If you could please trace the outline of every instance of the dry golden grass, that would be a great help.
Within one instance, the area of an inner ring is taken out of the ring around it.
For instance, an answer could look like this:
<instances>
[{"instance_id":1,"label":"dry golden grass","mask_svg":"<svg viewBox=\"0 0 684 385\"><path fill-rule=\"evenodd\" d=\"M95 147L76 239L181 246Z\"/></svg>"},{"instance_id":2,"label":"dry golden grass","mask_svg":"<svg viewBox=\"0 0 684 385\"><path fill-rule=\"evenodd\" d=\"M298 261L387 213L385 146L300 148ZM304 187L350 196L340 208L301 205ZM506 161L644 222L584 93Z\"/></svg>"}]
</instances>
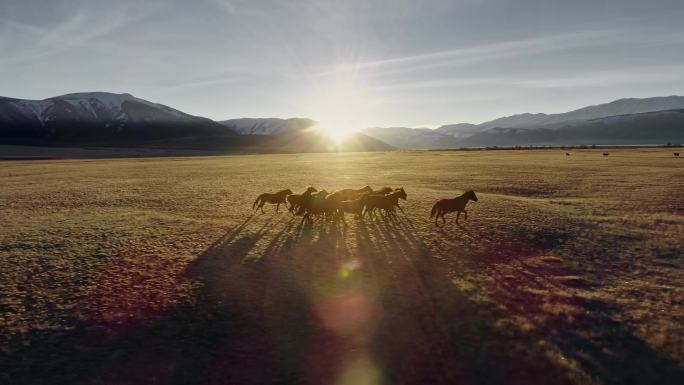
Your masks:
<instances>
[{"instance_id":1,"label":"dry golden grass","mask_svg":"<svg viewBox=\"0 0 684 385\"><path fill-rule=\"evenodd\" d=\"M684 160L672 157L672 150L627 150L597 151L522 151L422 152L235 156L231 157L7 162L0 163L0 345L0 383L333 383L337 382L412 383L684 383L684 198ZM289 188L300 193L309 185L327 189L404 186L409 200L399 202L407 213L391 220L346 218L345 225L318 220L306 226L286 211L254 215L250 208L257 194ZM438 198L452 197L467 189L475 190L480 200L469 204L469 221L462 226L435 227L427 215Z\"/></svg>"}]
</instances>

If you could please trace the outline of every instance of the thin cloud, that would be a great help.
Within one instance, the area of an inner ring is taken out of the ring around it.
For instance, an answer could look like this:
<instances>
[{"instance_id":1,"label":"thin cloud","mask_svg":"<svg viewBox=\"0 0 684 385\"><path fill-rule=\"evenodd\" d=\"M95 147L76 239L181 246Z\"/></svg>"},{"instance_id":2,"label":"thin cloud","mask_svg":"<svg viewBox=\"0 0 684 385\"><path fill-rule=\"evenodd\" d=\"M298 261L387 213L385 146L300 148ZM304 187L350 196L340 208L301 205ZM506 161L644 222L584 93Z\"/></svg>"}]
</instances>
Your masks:
<instances>
[{"instance_id":1,"label":"thin cloud","mask_svg":"<svg viewBox=\"0 0 684 385\"><path fill-rule=\"evenodd\" d=\"M424 89L430 89L492 86L503 87L534 88L540 89L549 88L575 88L598 87L648 83L678 80L684 80L684 65L666 65L618 68L608 70L579 72L571 74L547 75L539 75L521 74L501 76L451 78L435 79L424 81L385 85L373 87L374 91L410 91Z\"/></svg>"},{"instance_id":2,"label":"thin cloud","mask_svg":"<svg viewBox=\"0 0 684 385\"><path fill-rule=\"evenodd\" d=\"M104 20L100 18L96 18L84 11L79 12L63 20L58 24L50 28L43 28L0 17L0 25L4 25L7 29L12 30L16 33L30 33L32 37L32 43L28 50L14 56L8 54L1 60L0 64L17 64L46 58L78 48L94 48L98 49L102 47L101 41L94 45L94 42L128 24L145 17L157 4L153 4L142 10L138 9L135 14L131 14L125 10L117 12L109 12Z\"/></svg>"},{"instance_id":3,"label":"thin cloud","mask_svg":"<svg viewBox=\"0 0 684 385\"><path fill-rule=\"evenodd\" d=\"M507 57L520 56L585 47L613 44L617 39L623 39L622 31L614 30L599 30L575 33L555 35L494 43L470 47L446 50L392 58L348 64L341 64L335 69L318 73L312 76L316 77L331 75L342 71L376 69L382 68L383 72L394 69L396 73L464 63L470 63L484 60Z\"/></svg>"},{"instance_id":4,"label":"thin cloud","mask_svg":"<svg viewBox=\"0 0 684 385\"><path fill-rule=\"evenodd\" d=\"M623 85L627 85L650 84L656 82L664 82L678 80L684 80L684 65L664 65L660 66L648 66L644 67L616 69L608 71L597 71L575 74L569 76L540 78L517 82L517 85L532 88L580 88L601 87Z\"/></svg>"}]
</instances>

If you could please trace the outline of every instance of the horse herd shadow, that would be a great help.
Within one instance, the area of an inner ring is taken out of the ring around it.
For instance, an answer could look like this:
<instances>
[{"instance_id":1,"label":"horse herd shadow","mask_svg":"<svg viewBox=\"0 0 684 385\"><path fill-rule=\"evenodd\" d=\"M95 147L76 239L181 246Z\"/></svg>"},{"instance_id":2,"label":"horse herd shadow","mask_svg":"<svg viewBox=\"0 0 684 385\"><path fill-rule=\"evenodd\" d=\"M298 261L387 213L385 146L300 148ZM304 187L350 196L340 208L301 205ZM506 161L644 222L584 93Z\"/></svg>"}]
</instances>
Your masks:
<instances>
[{"instance_id":1,"label":"horse herd shadow","mask_svg":"<svg viewBox=\"0 0 684 385\"><path fill-rule=\"evenodd\" d=\"M615 319L616 307L605 302L571 297L567 300L586 311L572 319L550 316L542 327L530 332L505 322L513 314L528 316L544 311L542 295L528 290L520 297L522 281L501 279L498 287L503 294L489 302L476 301L453 284L448 263L436 258L411 221L401 215L384 220L356 221L350 226L324 221L303 224L296 219L248 217L211 245L189 265L182 276L196 287L190 299L174 309L126 331L105 331L92 325L78 324L70 332L52 333L48 331L30 332L23 340L5 348L0 361L6 383L171 384L199 384L332 383L359 354L369 358L376 374L384 383L479 384L575 383L583 377L575 372L588 373L593 381L609 384L633 383L650 384L684 383L684 370L678 363L660 354ZM566 267L527 269L526 278L533 282L547 280L551 274L568 274L570 268ZM552 345L559 355L578 363L579 368L550 357L539 341ZM490 244L482 253L506 252ZM343 298L343 312L336 313L336 300ZM527 250L509 251L518 260ZM347 324L327 319L326 311ZM455 259L463 250L451 250ZM493 261L482 259L484 269Z\"/></svg>"}]
</instances>

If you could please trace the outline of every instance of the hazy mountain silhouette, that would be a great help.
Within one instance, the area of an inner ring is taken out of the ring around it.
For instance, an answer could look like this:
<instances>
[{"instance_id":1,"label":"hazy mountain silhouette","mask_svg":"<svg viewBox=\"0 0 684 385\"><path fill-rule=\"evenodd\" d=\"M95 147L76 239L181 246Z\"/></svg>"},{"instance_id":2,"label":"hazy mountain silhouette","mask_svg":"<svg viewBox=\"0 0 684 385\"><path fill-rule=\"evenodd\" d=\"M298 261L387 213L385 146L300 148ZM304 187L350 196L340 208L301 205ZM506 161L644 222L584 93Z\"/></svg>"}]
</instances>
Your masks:
<instances>
[{"instance_id":1,"label":"hazy mountain silhouette","mask_svg":"<svg viewBox=\"0 0 684 385\"><path fill-rule=\"evenodd\" d=\"M164 105L137 98L129 94L91 92L69 94L41 100L29 100L0 97L0 144L21 144L75 146L117 146L171 148L240 152L377 151L399 148L444 148L531 145L616 144L656 144L684 142L684 97L676 96L639 99L623 99L559 114L520 114L501 118L479 124L464 123L445 125L436 129L396 127L385 128L377 127L367 128L339 144L316 128L316 121L304 118L241 118L218 122L202 117L191 115Z\"/></svg>"},{"instance_id":2,"label":"hazy mountain silhouette","mask_svg":"<svg viewBox=\"0 0 684 385\"><path fill-rule=\"evenodd\" d=\"M56 145L62 146L140 147L203 150L238 152L314 152L337 151L371 151L390 150L394 147L362 134L357 134L339 143L313 127L317 123L310 119L295 118L291 119L254 119L248 118L228 120L219 123L207 118L190 115L167 106L138 98L126 93L120 94L101 92L89 92L64 95L42 100L30 100L0 97L0 144Z\"/></svg>"},{"instance_id":3,"label":"hazy mountain silhouette","mask_svg":"<svg viewBox=\"0 0 684 385\"><path fill-rule=\"evenodd\" d=\"M290 133L314 127L318 122L307 118L292 118L288 119L272 118L241 118L220 121L219 123L242 135L268 135Z\"/></svg>"},{"instance_id":4,"label":"hazy mountain silhouette","mask_svg":"<svg viewBox=\"0 0 684 385\"><path fill-rule=\"evenodd\" d=\"M529 145L616 144L659 144L684 141L684 116L680 113L684 108L684 96L670 96L639 99L621 99L609 103L586 107L565 113L555 114L535 114L527 113L509 116L478 124L464 123L445 125L433 130L406 128L366 128L363 132L397 147L406 148L446 148Z\"/></svg>"},{"instance_id":5,"label":"hazy mountain silhouette","mask_svg":"<svg viewBox=\"0 0 684 385\"><path fill-rule=\"evenodd\" d=\"M602 144L606 145L621 144L627 145L648 144L684 143L684 109L622 115L606 117L582 121L574 121L550 125L546 127L526 128L515 128L497 127L486 130L459 141L459 146L470 147L531 145L577 145Z\"/></svg>"},{"instance_id":6,"label":"hazy mountain silhouette","mask_svg":"<svg viewBox=\"0 0 684 385\"><path fill-rule=\"evenodd\" d=\"M450 147L455 147L459 146L458 139L450 135L447 135L436 130L424 128L390 127L373 127L362 130L362 133L378 139L393 146L400 148L411 148L430 149Z\"/></svg>"}]
</instances>

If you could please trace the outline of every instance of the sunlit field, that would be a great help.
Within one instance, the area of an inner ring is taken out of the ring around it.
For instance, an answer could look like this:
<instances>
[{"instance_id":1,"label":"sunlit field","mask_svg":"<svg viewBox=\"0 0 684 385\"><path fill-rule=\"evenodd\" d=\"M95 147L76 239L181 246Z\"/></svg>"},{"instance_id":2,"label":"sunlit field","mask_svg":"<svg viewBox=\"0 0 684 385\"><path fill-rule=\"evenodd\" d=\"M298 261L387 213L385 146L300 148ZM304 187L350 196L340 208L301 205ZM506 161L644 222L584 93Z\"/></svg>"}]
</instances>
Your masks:
<instances>
[{"instance_id":1,"label":"sunlit field","mask_svg":"<svg viewBox=\"0 0 684 385\"><path fill-rule=\"evenodd\" d=\"M0 384L166 384L170 383L227 384L300 383L311 384L684 384L684 160L663 149L597 151L494 151L315 154L103 160L13 161L0 164ZM310 185L320 189L404 187L409 196L395 218L346 216L343 224L319 218L309 225L283 207L265 206L265 215L251 210L257 195L289 188L299 194ZM445 226L435 226L428 213L437 199L454 197L472 188L480 200L468 204L468 220L458 226L452 213Z\"/></svg>"}]
</instances>

